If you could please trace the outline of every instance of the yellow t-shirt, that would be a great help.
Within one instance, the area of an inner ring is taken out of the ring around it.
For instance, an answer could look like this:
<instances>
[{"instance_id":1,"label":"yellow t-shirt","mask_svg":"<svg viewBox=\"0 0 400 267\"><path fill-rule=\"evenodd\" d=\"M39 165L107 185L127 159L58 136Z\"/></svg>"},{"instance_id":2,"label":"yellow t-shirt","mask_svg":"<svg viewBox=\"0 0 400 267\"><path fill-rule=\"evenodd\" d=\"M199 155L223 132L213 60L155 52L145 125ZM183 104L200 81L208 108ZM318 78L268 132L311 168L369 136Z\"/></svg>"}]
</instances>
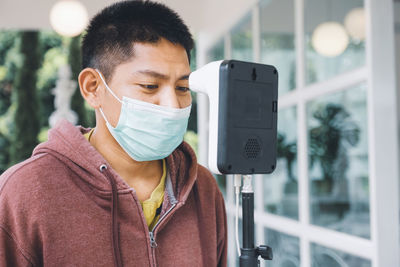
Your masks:
<instances>
[{"instance_id":1,"label":"yellow t-shirt","mask_svg":"<svg viewBox=\"0 0 400 267\"><path fill-rule=\"evenodd\" d=\"M158 220L161 207L164 197L165 186L166 174L166 164L165 159L162 160L163 168L162 176L158 185L153 191L149 199L145 200L141 204L147 224L150 230L154 227ZM94 130L94 128L88 132L83 135L89 141Z\"/></svg>"},{"instance_id":2,"label":"yellow t-shirt","mask_svg":"<svg viewBox=\"0 0 400 267\"><path fill-rule=\"evenodd\" d=\"M89 132L85 133L84 136L88 141L90 140L91 136L94 131L95 128L92 128Z\"/></svg>"},{"instance_id":3,"label":"yellow t-shirt","mask_svg":"<svg viewBox=\"0 0 400 267\"><path fill-rule=\"evenodd\" d=\"M152 229L158 221L160 212L161 212L161 208L164 198L165 187L166 173L166 163L164 158L162 161L163 167L162 178L161 176L160 182L156 188L155 188L150 197L150 198L142 202L141 203L145 218L149 229Z\"/></svg>"}]
</instances>

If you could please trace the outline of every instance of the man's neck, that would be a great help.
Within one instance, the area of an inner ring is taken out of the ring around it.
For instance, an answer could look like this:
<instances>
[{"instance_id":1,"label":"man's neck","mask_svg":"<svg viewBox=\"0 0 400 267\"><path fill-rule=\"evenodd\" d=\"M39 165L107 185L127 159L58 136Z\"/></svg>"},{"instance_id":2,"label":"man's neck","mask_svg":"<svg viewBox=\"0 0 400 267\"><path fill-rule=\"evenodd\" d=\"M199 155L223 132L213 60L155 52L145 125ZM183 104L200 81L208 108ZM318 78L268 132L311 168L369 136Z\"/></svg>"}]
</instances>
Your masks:
<instances>
[{"instance_id":1,"label":"man's neck","mask_svg":"<svg viewBox=\"0 0 400 267\"><path fill-rule=\"evenodd\" d=\"M134 188L140 201L148 199L155 188L159 184L162 173L162 160L139 162L134 160L123 150L110 133L105 125L98 124L90 138L90 142L96 149L108 162L111 166L125 181L128 185Z\"/></svg>"}]
</instances>

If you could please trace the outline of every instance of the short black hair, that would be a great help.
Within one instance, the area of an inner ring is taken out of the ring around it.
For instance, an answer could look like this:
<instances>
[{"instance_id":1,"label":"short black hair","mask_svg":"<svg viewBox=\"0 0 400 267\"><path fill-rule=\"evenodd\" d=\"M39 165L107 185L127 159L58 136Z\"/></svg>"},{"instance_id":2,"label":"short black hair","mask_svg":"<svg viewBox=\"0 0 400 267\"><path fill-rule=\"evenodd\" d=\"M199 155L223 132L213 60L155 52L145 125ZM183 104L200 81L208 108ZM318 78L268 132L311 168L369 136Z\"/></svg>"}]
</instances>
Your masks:
<instances>
[{"instance_id":1,"label":"short black hair","mask_svg":"<svg viewBox=\"0 0 400 267\"><path fill-rule=\"evenodd\" d=\"M188 28L178 14L163 4L150 1L132 0L118 2L107 7L101 11L94 17L91 20L82 41L82 67L85 68L89 67L99 69L103 74L107 80L110 79L116 66L129 60L134 56L133 46L135 42L150 43L156 43L162 38L164 38L172 43L182 45L186 51L190 63L190 52L194 45L194 41Z\"/></svg>"}]
</instances>

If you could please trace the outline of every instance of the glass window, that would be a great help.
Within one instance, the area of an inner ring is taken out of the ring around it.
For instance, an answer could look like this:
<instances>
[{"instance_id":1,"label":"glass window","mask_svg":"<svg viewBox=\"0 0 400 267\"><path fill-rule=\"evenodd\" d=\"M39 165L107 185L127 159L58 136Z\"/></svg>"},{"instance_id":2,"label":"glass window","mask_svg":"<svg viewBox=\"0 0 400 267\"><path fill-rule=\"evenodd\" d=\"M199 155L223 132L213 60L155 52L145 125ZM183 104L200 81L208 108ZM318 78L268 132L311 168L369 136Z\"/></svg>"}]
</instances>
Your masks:
<instances>
[{"instance_id":1,"label":"glass window","mask_svg":"<svg viewBox=\"0 0 400 267\"><path fill-rule=\"evenodd\" d=\"M267 262L267 267L299 267L300 265L299 238L266 228L265 231L265 235L266 245L273 249L273 260Z\"/></svg>"},{"instance_id":2,"label":"glass window","mask_svg":"<svg viewBox=\"0 0 400 267\"><path fill-rule=\"evenodd\" d=\"M320 266L329 267L345 267L349 266L350 267L354 266L361 267L371 267L371 263L369 260L348 254L344 252L328 248L315 244L311 244L312 267L322 267Z\"/></svg>"},{"instance_id":3,"label":"glass window","mask_svg":"<svg viewBox=\"0 0 400 267\"><path fill-rule=\"evenodd\" d=\"M190 56L190 69L193 70L197 69L197 50L195 45L191 51ZM196 40L195 41L196 43Z\"/></svg>"},{"instance_id":4,"label":"glass window","mask_svg":"<svg viewBox=\"0 0 400 267\"><path fill-rule=\"evenodd\" d=\"M224 39L220 39L209 51L208 49L207 55L208 63L213 61L220 60L224 59ZM226 188L226 181L227 177L224 175L214 175L217 181L219 187L225 199L226 199L227 195Z\"/></svg>"},{"instance_id":5,"label":"glass window","mask_svg":"<svg viewBox=\"0 0 400 267\"><path fill-rule=\"evenodd\" d=\"M369 191L368 164L367 106L366 99L366 85L362 85L309 102L307 107L308 139L309 172L310 192L310 214L312 223L324 227L362 237L370 238Z\"/></svg>"},{"instance_id":6,"label":"glass window","mask_svg":"<svg viewBox=\"0 0 400 267\"><path fill-rule=\"evenodd\" d=\"M234 227L234 216L230 215L232 214L227 213L228 234L228 259L227 265L230 266L235 266L236 264L237 252L234 250L236 249L234 236L235 232Z\"/></svg>"},{"instance_id":7,"label":"glass window","mask_svg":"<svg viewBox=\"0 0 400 267\"><path fill-rule=\"evenodd\" d=\"M227 190L226 186L227 186L226 180L230 178L225 175L214 175L215 179L216 178L219 188L220 189L222 193L224 198L226 199L227 197Z\"/></svg>"},{"instance_id":8,"label":"glass window","mask_svg":"<svg viewBox=\"0 0 400 267\"><path fill-rule=\"evenodd\" d=\"M239 267L240 265L239 257L238 255L236 241L236 234L235 230L233 230L232 234L234 234L232 236L228 236L229 242L228 248L231 250L231 258L228 259L228 266L234 266ZM239 234L239 238L240 246L244 245L243 244L242 233L242 220L240 217L238 223ZM229 221L231 224L232 228L235 229L235 216L231 216L232 219Z\"/></svg>"},{"instance_id":9,"label":"glass window","mask_svg":"<svg viewBox=\"0 0 400 267\"><path fill-rule=\"evenodd\" d=\"M252 33L252 18L250 13L241 20L237 25L231 32L231 43L232 49L231 58L233 59L247 61L253 61Z\"/></svg>"},{"instance_id":10,"label":"glass window","mask_svg":"<svg viewBox=\"0 0 400 267\"><path fill-rule=\"evenodd\" d=\"M308 84L325 80L333 77L339 74L361 67L365 64L365 20L363 4L363 0L305 0L305 38L306 60L306 83Z\"/></svg>"},{"instance_id":11,"label":"glass window","mask_svg":"<svg viewBox=\"0 0 400 267\"><path fill-rule=\"evenodd\" d=\"M265 0L260 2L260 19L261 63L265 64L274 65L277 69L279 73L279 94L281 95L295 88L296 86L296 64L294 28L294 0Z\"/></svg>"},{"instance_id":12,"label":"glass window","mask_svg":"<svg viewBox=\"0 0 400 267\"><path fill-rule=\"evenodd\" d=\"M296 108L292 107L283 110L279 110L278 127L277 156L277 167L273 173L268 175L263 176L264 188L264 209L268 212L298 220L298 190L297 167L297 121Z\"/></svg>"},{"instance_id":13,"label":"glass window","mask_svg":"<svg viewBox=\"0 0 400 267\"><path fill-rule=\"evenodd\" d=\"M224 45L224 41L225 40L221 39L208 51L207 55L208 61L212 61L223 60L224 58L224 50L225 52Z\"/></svg>"}]
</instances>

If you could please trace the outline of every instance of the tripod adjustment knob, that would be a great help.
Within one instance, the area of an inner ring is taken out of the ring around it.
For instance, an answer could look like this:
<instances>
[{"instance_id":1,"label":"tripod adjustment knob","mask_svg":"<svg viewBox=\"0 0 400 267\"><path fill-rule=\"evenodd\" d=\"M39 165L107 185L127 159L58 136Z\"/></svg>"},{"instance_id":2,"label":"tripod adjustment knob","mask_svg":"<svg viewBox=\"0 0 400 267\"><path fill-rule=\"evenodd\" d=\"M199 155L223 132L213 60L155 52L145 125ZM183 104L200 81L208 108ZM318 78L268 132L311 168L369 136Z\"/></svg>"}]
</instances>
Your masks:
<instances>
[{"instance_id":1,"label":"tripod adjustment knob","mask_svg":"<svg viewBox=\"0 0 400 267\"><path fill-rule=\"evenodd\" d=\"M273 253L272 248L268 247L270 246L260 245L262 246L257 247L257 253L265 260L272 260L273 258Z\"/></svg>"}]
</instances>

